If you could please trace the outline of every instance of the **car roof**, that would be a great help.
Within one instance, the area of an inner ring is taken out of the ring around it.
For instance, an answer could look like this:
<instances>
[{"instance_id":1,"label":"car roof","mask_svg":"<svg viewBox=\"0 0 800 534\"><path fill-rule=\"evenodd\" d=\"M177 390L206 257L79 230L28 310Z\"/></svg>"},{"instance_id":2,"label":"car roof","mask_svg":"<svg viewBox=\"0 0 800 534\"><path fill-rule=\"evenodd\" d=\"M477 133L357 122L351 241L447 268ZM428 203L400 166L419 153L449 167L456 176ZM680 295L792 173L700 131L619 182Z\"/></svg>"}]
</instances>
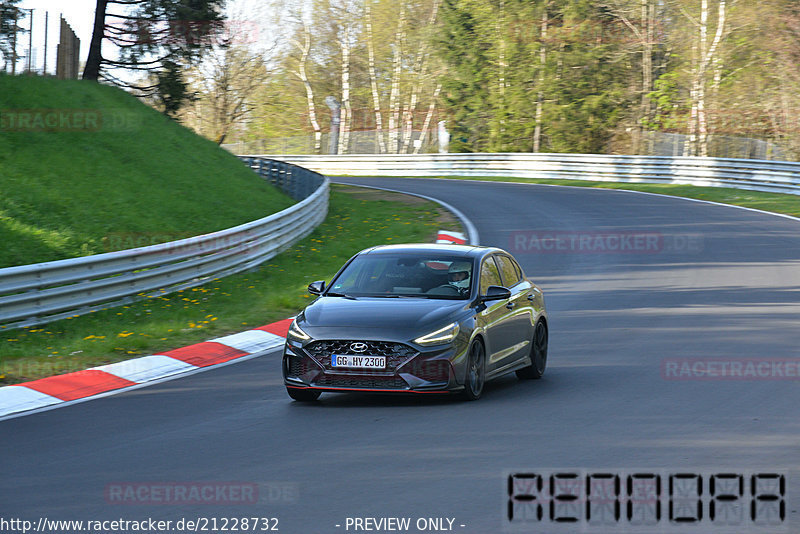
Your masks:
<instances>
[{"instance_id":1,"label":"car roof","mask_svg":"<svg viewBox=\"0 0 800 534\"><path fill-rule=\"evenodd\" d=\"M450 244L419 243L419 244L381 245L362 250L359 254L389 254L406 253L410 254L429 253L441 253L461 255L465 257L481 257L486 254L492 252L505 252L498 248L481 246Z\"/></svg>"}]
</instances>

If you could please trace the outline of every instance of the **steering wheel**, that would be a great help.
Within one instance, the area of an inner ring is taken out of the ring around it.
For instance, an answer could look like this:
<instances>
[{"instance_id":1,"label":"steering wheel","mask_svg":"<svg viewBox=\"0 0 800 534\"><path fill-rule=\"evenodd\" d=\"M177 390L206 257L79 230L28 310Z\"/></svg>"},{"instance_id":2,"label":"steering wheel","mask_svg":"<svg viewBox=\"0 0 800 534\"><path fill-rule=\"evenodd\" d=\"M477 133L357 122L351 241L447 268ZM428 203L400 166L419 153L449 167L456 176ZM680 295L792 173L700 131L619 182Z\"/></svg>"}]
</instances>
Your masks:
<instances>
[{"instance_id":1,"label":"steering wheel","mask_svg":"<svg viewBox=\"0 0 800 534\"><path fill-rule=\"evenodd\" d=\"M462 290L456 287L449 284L442 284L427 291L426 294L451 295L462 295Z\"/></svg>"}]
</instances>

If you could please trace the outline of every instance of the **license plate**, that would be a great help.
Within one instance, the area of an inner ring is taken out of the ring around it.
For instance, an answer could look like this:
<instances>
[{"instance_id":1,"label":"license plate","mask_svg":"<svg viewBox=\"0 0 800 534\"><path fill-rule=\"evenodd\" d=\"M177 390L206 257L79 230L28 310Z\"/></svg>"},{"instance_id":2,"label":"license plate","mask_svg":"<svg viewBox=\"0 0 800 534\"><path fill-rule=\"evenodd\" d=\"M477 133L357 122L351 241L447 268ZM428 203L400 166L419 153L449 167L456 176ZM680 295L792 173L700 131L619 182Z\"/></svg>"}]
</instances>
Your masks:
<instances>
[{"instance_id":1,"label":"license plate","mask_svg":"<svg viewBox=\"0 0 800 534\"><path fill-rule=\"evenodd\" d=\"M345 355L336 355L332 355L331 365L335 368L340 368L344 367L349 368L372 369L384 369L386 366L386 360L385 356L367 356Z\"/></svg>"}]
</instances>

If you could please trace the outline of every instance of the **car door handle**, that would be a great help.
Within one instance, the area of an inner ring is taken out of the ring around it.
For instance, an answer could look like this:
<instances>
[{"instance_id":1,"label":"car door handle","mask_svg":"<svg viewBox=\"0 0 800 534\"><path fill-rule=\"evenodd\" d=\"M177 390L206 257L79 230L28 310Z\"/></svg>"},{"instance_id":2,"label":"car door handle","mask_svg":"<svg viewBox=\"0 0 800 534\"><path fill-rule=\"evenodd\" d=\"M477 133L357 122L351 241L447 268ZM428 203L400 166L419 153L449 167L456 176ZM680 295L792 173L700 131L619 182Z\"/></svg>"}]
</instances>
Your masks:
<instances>
[{"instance_id":1,"label":"car door handle","mask_svg":"<svg viewBox=\"0 0 800 534\"><path fill-rule=\"evenodd\" d=\"M527 298L529 301L533 301L535 300L535 296L533 294L529 294L527 297Z\"/></svg>"},{"instance_id":2,"label":"car door handle","mask_svg":"<svg viewBox=\"0 0 800 534\"><path fill-rule=\"evenodd\" d=\"M509 309L509 310L514 308L515 304L514 302L509 302L506 304L506 308Z\"/></svg>"}]
</instances>

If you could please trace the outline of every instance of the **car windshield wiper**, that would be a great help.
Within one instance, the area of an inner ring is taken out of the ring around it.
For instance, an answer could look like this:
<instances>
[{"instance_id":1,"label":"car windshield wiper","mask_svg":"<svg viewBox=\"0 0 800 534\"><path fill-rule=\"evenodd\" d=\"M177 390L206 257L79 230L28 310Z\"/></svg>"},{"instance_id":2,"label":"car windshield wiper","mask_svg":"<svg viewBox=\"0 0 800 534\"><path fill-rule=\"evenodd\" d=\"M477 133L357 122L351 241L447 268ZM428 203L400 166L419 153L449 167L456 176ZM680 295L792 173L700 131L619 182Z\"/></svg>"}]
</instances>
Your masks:
<instances>
[{"instance_id":1,"label":"car windshield wiper","mask_svg":"<svg viewBox=\"0 0 800 534\"><path fill-rule=\"evenodd\" d=\"M354 300L357 298L356 297L342 293L332 292L328 292L323 296L340 297L346 298L349 299Z\"/></svg>"},{"instance_id":2,"label":"car windshield wiper","mask_svg":"<svg viewBox=\"0 0 800 534\"><path fill-rule=\"evenodd\" d=\"M384 298L399 298L410 299L419 298L428 299L433 297L432 295L422 294L423 293L418 294L374 294L368 295L369 297Z\"/></svg>"}]
</instances>

